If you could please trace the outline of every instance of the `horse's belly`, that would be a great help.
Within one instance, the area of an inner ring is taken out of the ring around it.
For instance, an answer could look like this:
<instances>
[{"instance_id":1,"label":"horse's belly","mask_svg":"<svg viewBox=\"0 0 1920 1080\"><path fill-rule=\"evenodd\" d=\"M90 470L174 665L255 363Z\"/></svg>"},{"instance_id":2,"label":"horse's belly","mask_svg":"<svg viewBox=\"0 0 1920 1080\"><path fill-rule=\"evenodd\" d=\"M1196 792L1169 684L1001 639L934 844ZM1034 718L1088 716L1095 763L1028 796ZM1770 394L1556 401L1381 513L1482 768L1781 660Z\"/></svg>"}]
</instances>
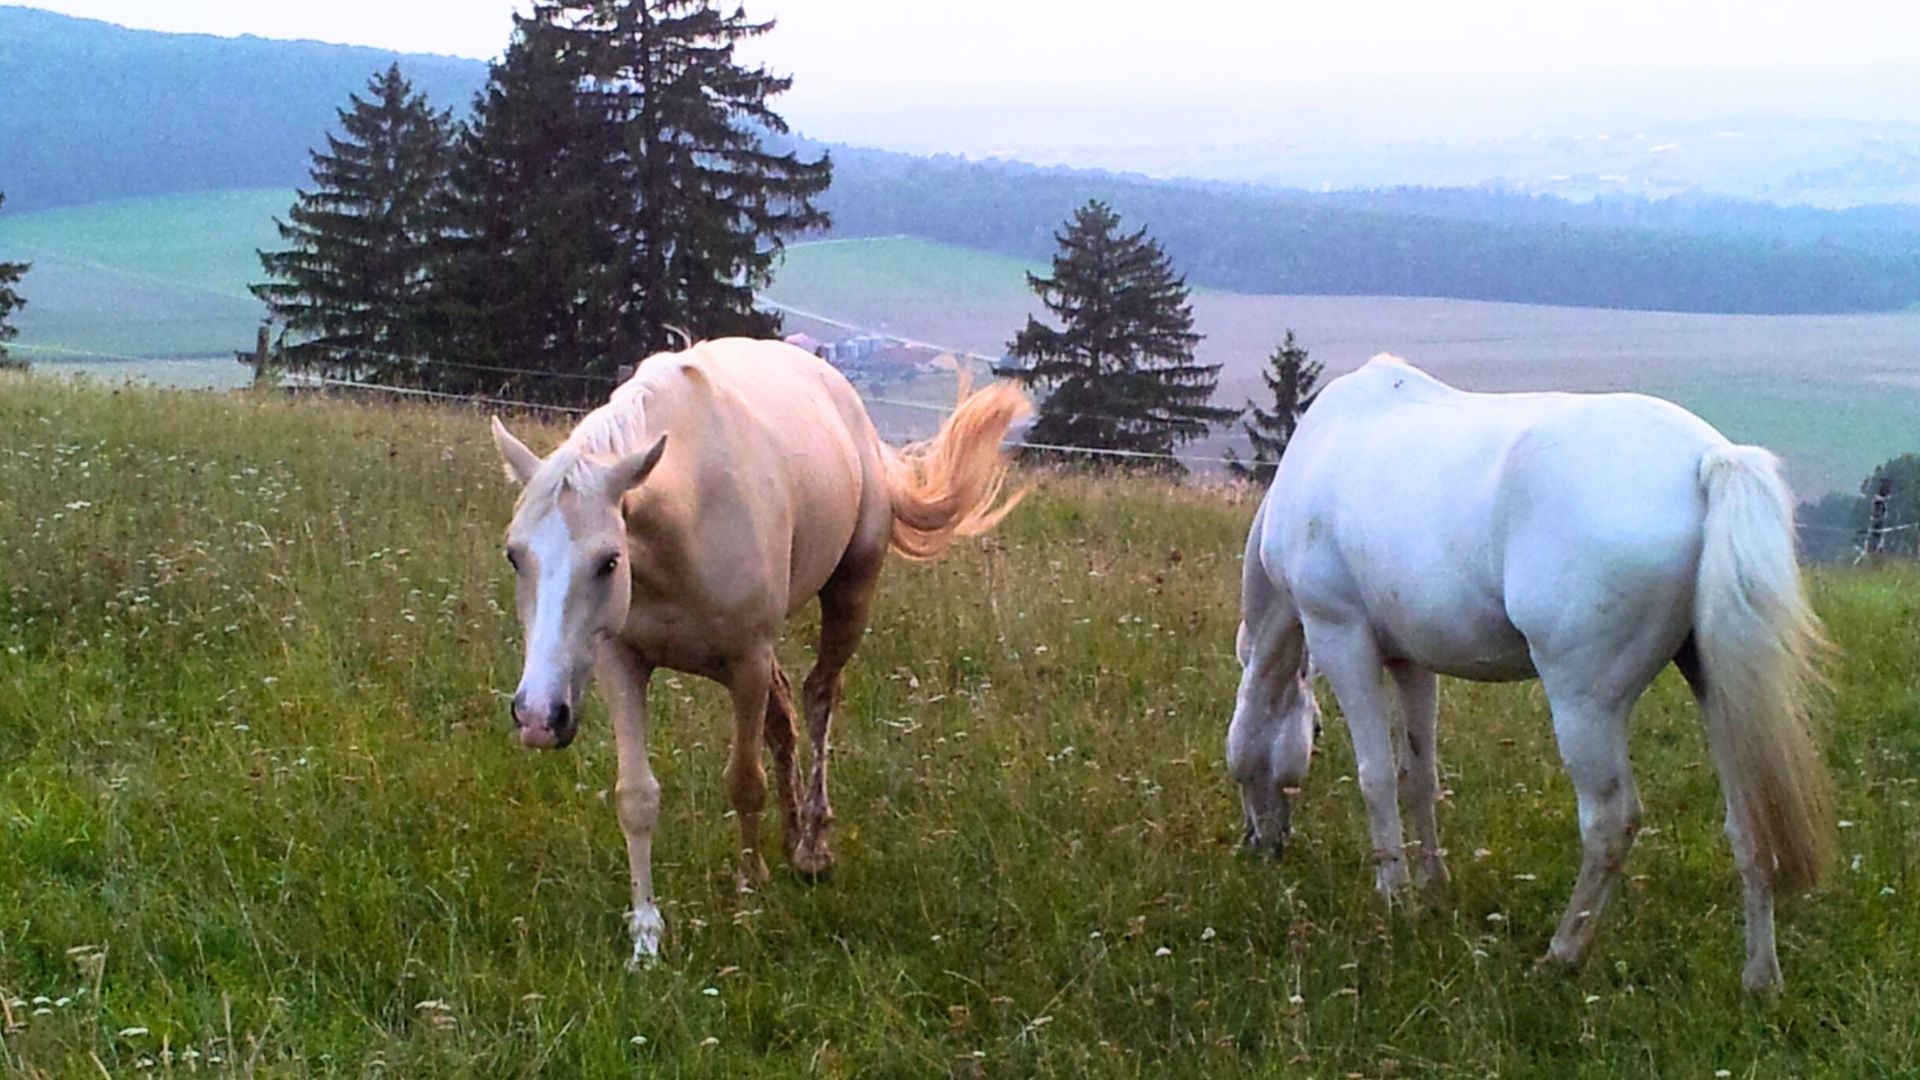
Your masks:
<instances>
[{"instance_id":1,"label":"horse's belly","mask_svg":"<svg viewBox=\"0 0 1920 1080\"><path fill-rule=\"evenodd\" d=\"M1529 652L1523 645L1518 650L1505 652L1495 655L1455 653L1422 662L1422 666L1448 676L1477 681L1494 682L1507 682L1528 680L1538 677Z\"/></svg>"},{"instance_id":2,"label":"horse's belly","mask_svg":"<svg viewBox=\"0 0 1920 1080\"><path fill-rule=\"evenodd\" d=\"M1383 653L1387 659L1413 663L1449 676L1482 681L1518 681L1536 677L1528 645L1523 635L1498 610L1461 610L1442 620L1389 615L1376 618L1376 634Z\"/></svg>"}]
</instances>

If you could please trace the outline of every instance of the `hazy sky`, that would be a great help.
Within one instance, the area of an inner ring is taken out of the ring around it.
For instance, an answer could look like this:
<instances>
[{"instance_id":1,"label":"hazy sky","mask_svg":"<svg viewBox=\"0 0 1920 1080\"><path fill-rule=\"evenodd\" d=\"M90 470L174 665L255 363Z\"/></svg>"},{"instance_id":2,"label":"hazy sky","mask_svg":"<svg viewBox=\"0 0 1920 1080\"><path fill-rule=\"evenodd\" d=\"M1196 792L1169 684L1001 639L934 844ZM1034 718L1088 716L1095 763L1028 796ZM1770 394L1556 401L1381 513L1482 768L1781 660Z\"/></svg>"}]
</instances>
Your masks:
<instances>
[{"instance_id":1,"label":"hazy sky","mask_svg":"<svg viewBox=\"0 0 1920 1080\"><path fill-rule=\"evenodd\" d=\"M802 76L802 90L819 100L855 100L878 89L1053 84L1087 90L1149 85L1201 89L1210 86L1287 85L1402 75L1492 76L1633 68L1800 68L1910 63L1920 35L1920 5L1907 0L1592 0L1370 0L1171 0L746 0L750 15L779 18L781 28L759 48L761 58ZM515 0L42 0L33 6L150 29L304 38L488 58L504 45Z\"/></svg>"}]
</instances>

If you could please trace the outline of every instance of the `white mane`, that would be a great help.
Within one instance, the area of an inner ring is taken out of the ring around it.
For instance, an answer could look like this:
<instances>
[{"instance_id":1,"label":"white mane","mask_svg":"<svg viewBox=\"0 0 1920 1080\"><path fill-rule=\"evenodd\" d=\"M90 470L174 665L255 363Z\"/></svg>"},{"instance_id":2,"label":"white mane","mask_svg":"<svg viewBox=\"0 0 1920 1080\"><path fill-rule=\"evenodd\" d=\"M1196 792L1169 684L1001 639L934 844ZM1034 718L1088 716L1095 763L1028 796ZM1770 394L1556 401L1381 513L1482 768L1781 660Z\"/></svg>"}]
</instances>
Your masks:
<instances>
[{"instance_id":1,"label":"white mane","mask_svg":"<svg viewBox=\"0 0 1920 1080\"><path fill-rule=\"evenodd\" d=\"M646 402L654 388L650 377L668 365L642 363L634 376L614 389L607 403L584 416L555 451L549 455L522 493L523 503L537 490L547 497L555 496L564 487L576 487L590 482L589 470L592 464L618 460L650 447L646 419Z\"/></svg>"}]
</instances>

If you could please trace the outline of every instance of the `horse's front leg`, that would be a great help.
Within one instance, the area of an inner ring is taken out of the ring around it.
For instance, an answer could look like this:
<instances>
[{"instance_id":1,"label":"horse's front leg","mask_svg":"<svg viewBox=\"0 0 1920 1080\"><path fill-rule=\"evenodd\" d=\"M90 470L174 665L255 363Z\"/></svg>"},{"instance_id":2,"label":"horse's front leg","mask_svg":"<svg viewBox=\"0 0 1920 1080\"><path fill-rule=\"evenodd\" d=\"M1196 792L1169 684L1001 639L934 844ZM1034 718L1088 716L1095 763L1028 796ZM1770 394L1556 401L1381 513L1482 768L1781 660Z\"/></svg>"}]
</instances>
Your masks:
<instances>
[{"instance_id":1,"label":"horse's front leg","mask_svg":"<svg viewBox=\"0 0 1920 1080\"><path fill-rule=\"evenodd\" d=\"M1389 903L1409 884L1402 825L1399 812L1396 757L1388 701L1383 684L1383 665L1369 627L1362 623L1332 625L1307 623L1308 649L1334 691L1348 725L1355 753L1357 778L1367 809L1376 866L1376 888Z\"/></svg>"},{"instance_id":2,"label":"horse's front leg","mask_svg":"<svg viewBox=\"0 0 1920 1080\"><path fill-rule=\"evenodd\" d=\"M649 762L647 692L652 670L631 648L614 640L602 644L596 657L596 682L609 705L616 744L617 774L614 794L616 813L626 840L633 901L627 918L634 945L628 967L635 970L658 957L665 925L656 900L651 874L651 846L660 810L660 787Z\"/></svg>"},{"instance_id":3,"label":"horse's front leg","mask_svg":"<svg viewBox=\"0 0 1920 1080\"><path fill-rule=\"evenodd\" d=\"M1406 752L1401 762L1400 775L1405 782L1403 795L1411 817L1418 850L1414 862L1413 877L1419 888L1435 894L1444 890L1450 881L1437 831L1437 803L1440 789L1437 756L1437 677L1432 670L1406 663L1397 663L1388 667L1399 690Z\"/></svg>"}]
</instances>

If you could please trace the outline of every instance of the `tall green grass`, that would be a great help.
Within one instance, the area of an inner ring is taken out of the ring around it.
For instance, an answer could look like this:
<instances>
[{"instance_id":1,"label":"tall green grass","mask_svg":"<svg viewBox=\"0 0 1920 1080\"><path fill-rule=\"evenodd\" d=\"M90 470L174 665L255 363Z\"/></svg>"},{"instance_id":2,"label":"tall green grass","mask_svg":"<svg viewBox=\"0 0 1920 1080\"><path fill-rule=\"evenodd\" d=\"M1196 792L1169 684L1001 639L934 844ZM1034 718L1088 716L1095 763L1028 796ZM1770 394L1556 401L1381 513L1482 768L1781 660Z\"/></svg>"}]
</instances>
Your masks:
<instances>
[{"instance_id":1,"label":"tall green grass","mask_svg":"<svg viewBox=\"0 0 1920 1080\"><path fill-rule=\"evenodd\" d=\"M1822 576L1816 596L1838 642L1829 738L1840 787L1843 863L1828 886L1782 911L1786 995L1771 1004L1741 994L1738 891L1719 831L1719 798L1685 688L1663 678L1637 714L1635 752L1649 824L1590 966L1572 978L1531 976L1579 860L1574 815L1537 686L1444 687L1442 825L1456 879L1449 907L1389 917L1372 895L1364 821L1344 732L1331 722L1287 860L1273 865L1237 855L1238 805L1221 763L1246 502L1150 484L1052 479L994 535L936 566L889 566L872 630L850 671L834 766L839 868L821 885L783 871L754 896L732 892L722 695L688 676L657 681L655 762L666 790L656 869L671 929L663 964L626 974L624 854L610 805L611 739L597 705L572 751L538 756L509 744L504 698L517 678L516 635L498 545L509 503L479 414L68 386L21 379L0 382L0 999L8 1003L0 1059L14 1075L223 1075L1426 1076L1899 1076L1920 1068L1920 812L1920 574L1892 571ZM788 669L805 667L798 625Z\"/></svg>"}]
</instances>

